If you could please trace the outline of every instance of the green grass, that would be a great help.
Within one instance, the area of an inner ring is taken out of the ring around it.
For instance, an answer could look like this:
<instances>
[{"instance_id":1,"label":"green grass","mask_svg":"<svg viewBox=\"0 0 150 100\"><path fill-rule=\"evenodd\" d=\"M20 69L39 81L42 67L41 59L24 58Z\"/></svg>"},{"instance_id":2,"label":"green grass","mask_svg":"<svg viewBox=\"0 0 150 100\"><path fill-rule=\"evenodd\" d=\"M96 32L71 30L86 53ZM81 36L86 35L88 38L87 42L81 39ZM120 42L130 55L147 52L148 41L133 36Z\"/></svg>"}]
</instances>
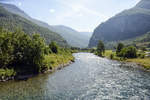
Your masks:
<instances>
[{"instance_id":1,"label":"green grass","mask_svg":"<svg viewBox=\"0 0 150 100\"><path fill-rule=\"evenodd\" d=\"M130 62L134 62L142 66L147 69L150 69L150 58L143 58L145 59L139 58L135 58L137 59L127 59L126 61Z\"/></svg>"},{"instance_id":2,"label":"green grass","mask_svg":"<svg viewBox=\"0 0 150 100\"><path fill-rule=\"evenodd\" d=\"M106 50L104 56L110 59L110 56L111 54L114 55L113 60L120 60L120 58L116 56L116 52L114 52L111 50Z\"/></svg>"},{"instance_id":3,"label":"green grass","mask_svg":"<svg viewBox=\"0 0 150 100\"><path fill-rule=\"evenodd\" d=\"M74 61L74 58L71 53L62 53L60 54L50 54L45 56L45 58L44 62L48 64L49 67L53 68L57 67L62 64L66 64L71 61Z\"/></svg>"},{"instance_id":4,"label":"green grass","mask_svg":"<svg viewBox=\"0 0 150 100\"><path fill-rule=\"evenodd\" d=\"M61 51L57 54L54 54L54 53L46 55L45 55L44 59L44 63L47 69L47 70L51 68L53 69L60 66L60 65L69 63L70 61L74 61L74 58L71 52L69 51ZM4 79L8 77L15 76L16 74L15 70L13 69L0 69L0 79Z\"/></svg>"},{"instance_id":5,"label":"green grass","mask_svg":"<svg viewBox=\"0 0 150 100\"><path fill-rule=\"evenodd\" d=\"M113 60L123 61L128 62L134 62L142 66L147 69L150 69L150 58L141 58L127 59L123 60L119 57L116 56L116 53L111 50L106 50L104 55L105 57L110 58L110 55L113 54L114 56ZM142 52L137 52L140 53Z\"/></svg>"}]
</instances>

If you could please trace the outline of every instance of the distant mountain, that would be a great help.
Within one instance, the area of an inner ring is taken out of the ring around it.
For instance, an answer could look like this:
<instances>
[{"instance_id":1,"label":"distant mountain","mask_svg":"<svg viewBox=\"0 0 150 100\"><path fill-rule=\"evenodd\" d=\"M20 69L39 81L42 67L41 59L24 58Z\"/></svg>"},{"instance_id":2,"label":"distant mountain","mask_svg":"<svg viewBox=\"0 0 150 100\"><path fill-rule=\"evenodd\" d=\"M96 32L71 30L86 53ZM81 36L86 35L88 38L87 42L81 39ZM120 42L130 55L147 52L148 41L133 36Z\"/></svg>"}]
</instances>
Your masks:
<instances>
[{"instance_id":1,"label":"distant mountain","mask_svg":"<svg viewBox=\"0 0 150 100\"><path fill-rule=\"evenodd\" d=\"M90 39L91 35L92 37L92 32L79 32L82 34L86 36Z\"/></svg>"},{"instance_id":2,"label":"distant mountain","mask_svg":"<svg viewBox=\"0 0 150 100\"><path fill-rule=\"evenodd\" d=\"M122 12L111 18L105 22L99 25L94 31L94 33L90 40L89 47L93 47L96 46L99 40L102 40L107 43L110 42L115 42L125 40L136 37L141 36L150 31L150 0L141 0L136 6L128 10L126 10Z\"/></svg>"},{"instance_id":3,"label":"distant mountain","mask_svg":"<svg viewBox=\"0 0 150 100\"><path fill-rule=\"evenodd\" d=\"M68 45L67 44L67 42L58 34L49 30L49 29L42 27L28 20L28 18L25 18L19 15L17 15L17 13L15 13L15 14L10 12L9 10L4 7L5 4L0 3L0 27L5 27L3 28L7 29L11 31L13 31L17 28L15 27L21 27L25 33L29 34L30 35L34 33L38 33L43 37L44 37L47 43L50 43L52 41L56 41L59 45L64 46ZM16 10L15 6L14 6L7 4L5 5L9 6L14 7L12 11L16 12L15 11Z\"/></svg>"},{"instance_id":4,"label":"distant mountain","mask_svg":"<svg viewBox=\"0 0 150 100\"><path fill-rule=\"evenodd\" d=\"M81 47L81 48L86 47L88 46L89 40L91 36L92 33L88 32L83 33L81 32L82 33L75 31L75 30L65 26L60 25L56 26L51 26L46 23L35 19L30 17L31 16L29 16L23 11L14 5L8 4L1 4L2 6L10 12L21 16L22 17L23 17L38 25L42 27L48 28L50 30L59 34L65 39L66 39L70 46Z\"/></svg>"},{"instance_id":5,"label":"distant mountain","mask_svg":"<svg viewBox=\"0 0 150 100\"><path fill-rule=\"evenodd\" d=\"M79 32L73 29L62 25L57 25L59 26L53 26L53 31L54 31L60 34L63 38L67 40L68 44L72 45L71 46L83 48L88 47L89 40L90 38L90 34L93 34L89 32Z\"/></svg>"},{"instance_id":6,"label":"distant mountain","mask_svg":"<svg viewBox=\"0 0 150 100\"><path fill-rule=\"evenodd\" d=\"M44 27L50 29L50 30L53 29L51 26L46 23L33 18L28 15L23 11L16 6L11 4L8 4L0 3L0 5L4 7L4 8L10 12L15 14L20 15L20 16L25 18L38 25L42 27Z\"/></svg>"}]
</instances>

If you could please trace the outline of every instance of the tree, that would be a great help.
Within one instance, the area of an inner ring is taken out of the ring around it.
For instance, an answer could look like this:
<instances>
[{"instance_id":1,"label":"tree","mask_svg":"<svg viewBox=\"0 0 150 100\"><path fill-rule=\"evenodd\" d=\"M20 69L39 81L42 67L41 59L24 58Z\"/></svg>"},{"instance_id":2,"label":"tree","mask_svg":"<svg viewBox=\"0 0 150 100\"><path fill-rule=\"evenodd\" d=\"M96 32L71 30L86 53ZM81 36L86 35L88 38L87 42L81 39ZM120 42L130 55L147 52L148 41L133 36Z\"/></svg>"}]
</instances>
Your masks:
<instances>
[{"instance_id":1,"label":"tree","mask_svg":"<svg viewBox=\"0 0 150 100\"><path fill-rule=\"evenodd\" d=\"M105 53L105 47L102 41L100 40L97 46L97 54L98 56L102 56L103 53Z\"/></svg>"},{"instance_id":2,"label":"tree","mask_svg":"<svg viewBox=\"0 0 150 100\"><path fill-rule=\"evenodd\" d=\"M50 50L54 53L58 53L58 44L57 46L56 42L52 41L49 45Z\"/></svg>"},{"instance_id":3,"label":"tree","mask_svg":"<svg viewBox=\"0 0 150 100\"><path fill-rule=\"evenodd\" d=\"M15 70L26 71L27 74L29 72L38 73L43 65L43 63L45 52L46 45L44 39L39 36L41 35L35 34L31 36L30 36L24 33L22 30L18 29L14 32L2 31L0 33L0 68L5 68L3 69L9 68L13 68Z\"/></svg>"},{"instance_id":4,"label":"tree","mask_svg":"<svg viewBox=\"0 0 150 100\"><path fill-rule=\"evenodd\" d=\"M136 58L137 56L137 51L135 47L133 46L129 46L131 47L124 48L122 49L119 55L122 57L127 58Z\"/></svg>"},{"instance_id":5,"label":"tree","mask_svg":"<svg viewBox=\"0 0 150 100\"><path fill-rule=\"evenodd\" d=\"M119 43L117 46L117 48L116 53L118 57L121 51L124 47L124 44L123 43Z\"/></svg>"}]
</instances>

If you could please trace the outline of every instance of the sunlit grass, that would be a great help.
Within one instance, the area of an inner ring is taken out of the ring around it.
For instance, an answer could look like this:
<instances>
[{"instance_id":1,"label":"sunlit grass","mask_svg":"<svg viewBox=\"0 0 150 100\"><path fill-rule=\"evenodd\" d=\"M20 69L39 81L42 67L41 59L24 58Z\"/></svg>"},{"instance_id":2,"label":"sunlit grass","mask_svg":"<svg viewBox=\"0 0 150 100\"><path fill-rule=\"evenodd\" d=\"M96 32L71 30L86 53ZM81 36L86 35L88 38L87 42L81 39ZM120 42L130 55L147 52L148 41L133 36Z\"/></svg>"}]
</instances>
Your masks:
<instances>
[{"instance_id":1,"label":"sunlit grass","mask_svg":"<svg viewBox=\"0 0 150 100\"><path fill-rule=\"evenodd\" d=\"M146 58L142 59L141 58L137 58L135 59L127 59L126 61L130 62L134 62L144 67L145 68L149 69L150 67L150 58Z\"/></svg>"},{"instance_id":2,"label":"sunlit grass","mask_svg":"<svg viewBox=\"0 0 150 100\"><path fill-rule=\"evenodd\" d=\"M150 69L150 58L135 58L133 59L125 59L124 61L130 62L134 62L144 67L145 68ZM110 55L113 54L114 56L113 60L117 60L122 61L122 59L121 58L116 56L116 53L111 50L106 50L104 56L108 58L110 58ZM138 53L139 53L139 52L138 51Z\"/></svg>"},{"instance_id":3,"label":"sunlit grass","mask_svg":"<svg viewBox=\"0 0 150 100\"><path fill-rule=\"evenodd\" d=\"M69 62L74 60L74 58L71 53L67 54L69 53L63 53L59 54L50 54L45 56L45 58L44 62L46 62L49 66L50 67L54 68L57 67L62 64L67 64Z\"/></svg>"},{"instance_id":4,"label":"sunlit grass","mask_svg":"<svg viewBox=\"0 0 150 100\"><path fill-rule=\"evenodd\" d=\"M113 57L114 55L113 60L120 60L120 58L116 56L116 52L114 52L111 50L106 50L104 54L104 56L110 59L110 56L113 55Z\"/></svg>"}]
</instances>

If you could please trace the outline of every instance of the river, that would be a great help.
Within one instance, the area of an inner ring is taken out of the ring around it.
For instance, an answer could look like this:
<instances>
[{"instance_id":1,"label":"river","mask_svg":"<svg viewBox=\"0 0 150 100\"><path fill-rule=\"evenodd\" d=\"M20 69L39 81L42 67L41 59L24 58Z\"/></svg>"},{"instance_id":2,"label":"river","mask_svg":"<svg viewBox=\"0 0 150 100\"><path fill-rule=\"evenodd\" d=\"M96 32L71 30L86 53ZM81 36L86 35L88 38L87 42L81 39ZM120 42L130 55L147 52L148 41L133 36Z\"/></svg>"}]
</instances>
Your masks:
<instances>
[{"instance_id":1,"label":"river","mask_svg":"<svg viewBox=\"0 0 150 100\"><path fill-rule=\"evenodd\" d=\"M74 63L67 67L54 73L50 74L45 74L34 77L26 81L10 81L2 83L0 83L0 100L150 100L150 72L148 72L135 68L123 67L119 62L106 59L107 58L101 58L94 55L90 53L77 53L73 55L76 57L75 63Z\"/></svg>"}]
</instances>

